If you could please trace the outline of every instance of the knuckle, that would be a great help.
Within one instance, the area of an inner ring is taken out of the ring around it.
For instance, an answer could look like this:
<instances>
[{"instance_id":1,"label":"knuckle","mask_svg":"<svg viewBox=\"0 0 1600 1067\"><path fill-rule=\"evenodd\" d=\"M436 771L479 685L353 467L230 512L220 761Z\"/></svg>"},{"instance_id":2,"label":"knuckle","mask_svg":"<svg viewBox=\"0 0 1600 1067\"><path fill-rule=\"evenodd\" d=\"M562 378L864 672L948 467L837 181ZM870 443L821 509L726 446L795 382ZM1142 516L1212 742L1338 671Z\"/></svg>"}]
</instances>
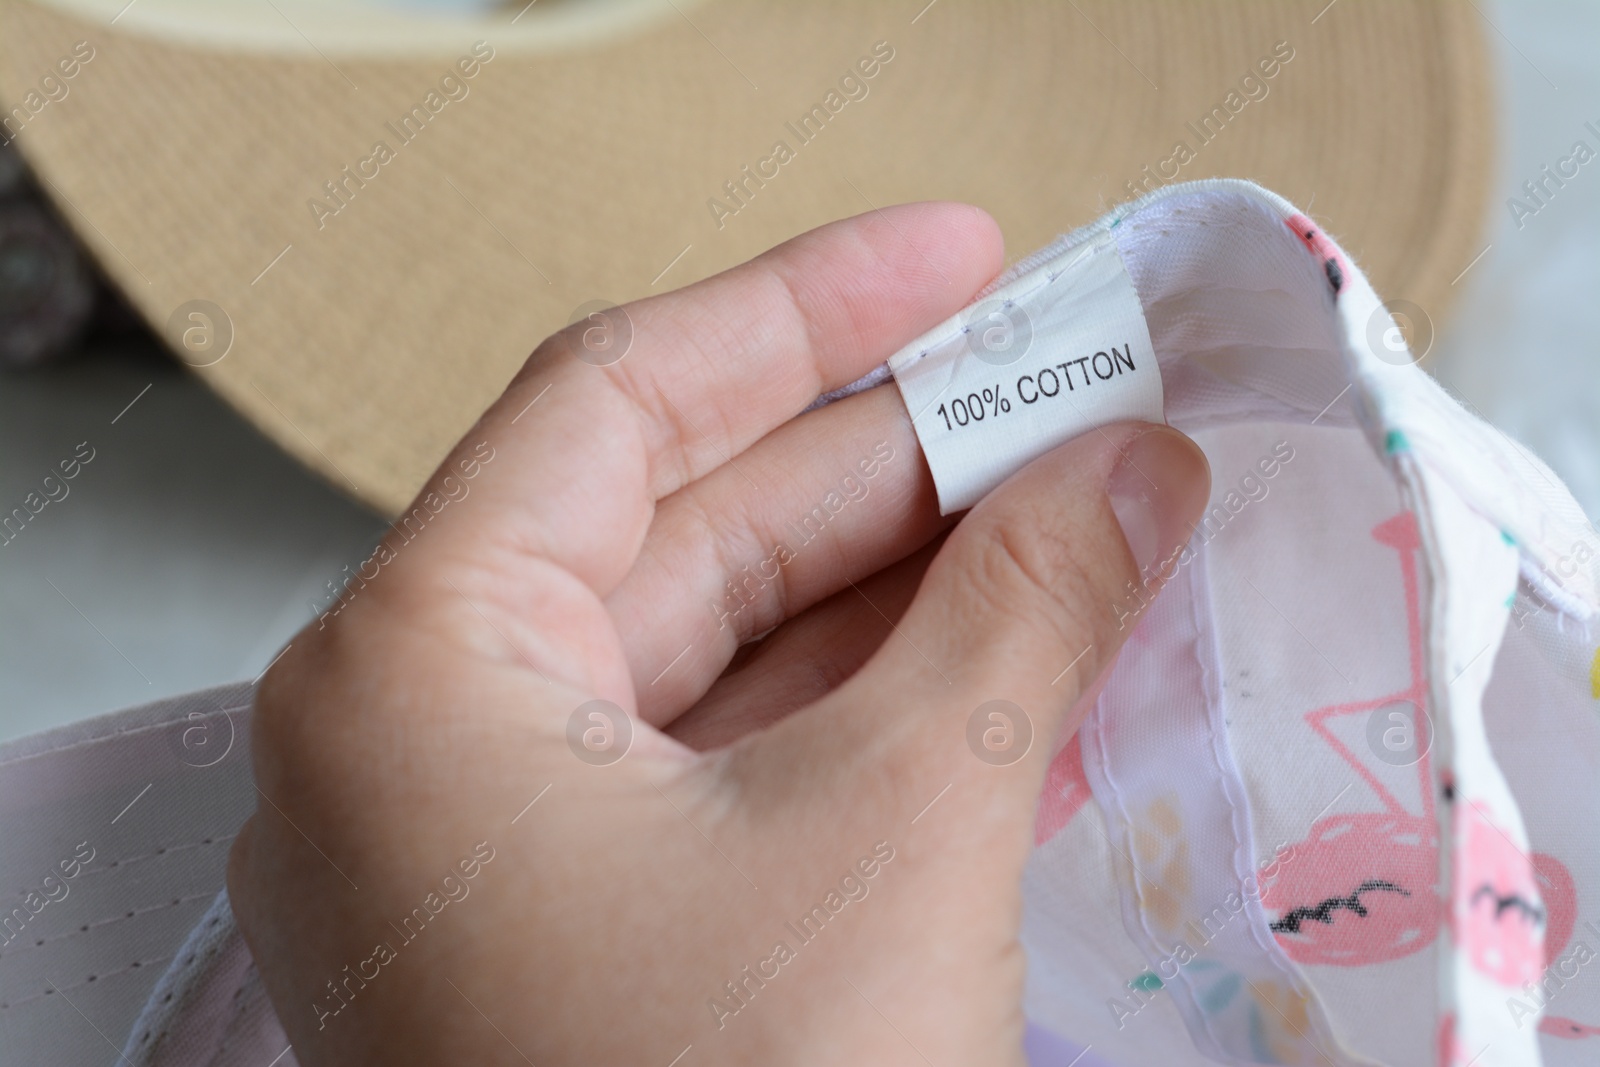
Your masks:
<instances>
[{"instance_id":1,"label":"knuckle","mask_svg":"<svg viewBox=\"0 0 1600 1067\"><path fill-rule=\"evenodd\" d=\"M1043 624L1052 627L1054 636L1064 643L1080 645L1093 639L1096 630L1094 614L1100 599L1093 561L1087 558L1068 535L1053 524L1012 520L987 523L979 539L976 564L969 572L976 593L990 613L1033 627Z\"/></svg>"},{"instance_id":2,"label":"knuckle","mask_svg":"<svg viewBox=\"0 0 1600 1067\"><path fill-rule=\"evenodd\" d=\"M321 632L309 627L296 636L278 662L267 671L258 685L252 709L252 744L259 771L305 766L309 756L325 747L329 722L316 711L325 704L326 691L348 672L351 659L352 626L339 625L346 620L334 618Z\"/></svg>"},{"instance_id":3,"label":"knuckle","mask_svg":"<svg viewBox=\"0 0 1600 1067\"><path fill-rule=\"evenodd\" d=\"M302 710L306 704L306 690L299 664L280 662L269 669L258 685L252 709L252 747L257 761L292 762L303 743L304 717ZM290 651L311 654L310 646Z\"/></svg>"},{"instance_id":4,"label":"knuckle","mask_svg":"<svg viewBox=\"0 0 1600 1067\"><path fill-rule=\"evenodd\" d=\"M507 387L507 392L531 380L536 376L549 371L567 351L568 339L568 328L552 334L539 343L521 365Z\"/></svg>"}]
</instances>

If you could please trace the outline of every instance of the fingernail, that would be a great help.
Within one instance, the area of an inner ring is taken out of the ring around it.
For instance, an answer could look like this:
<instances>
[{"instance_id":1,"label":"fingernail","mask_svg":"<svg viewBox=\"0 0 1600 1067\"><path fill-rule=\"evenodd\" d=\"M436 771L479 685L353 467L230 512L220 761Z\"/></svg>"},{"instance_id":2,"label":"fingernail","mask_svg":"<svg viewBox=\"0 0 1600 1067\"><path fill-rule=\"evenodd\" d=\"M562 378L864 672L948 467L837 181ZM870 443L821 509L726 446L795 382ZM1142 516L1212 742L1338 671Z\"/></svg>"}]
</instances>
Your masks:
<instances>
[{"instance_id":1,"label":"fingernail","mask_svg":"<svg viewBox=\"0 0 1600 1067\"><path fill-rule=\"evenodd\" d=\"M1111 504L1141 574L1175 556L1186 543L1209 498L1210 478L1209 465L1202 451L1185 435L1168 427L1152 427L1129 440L1122 448L1120 458L1109 479L1107 490Z\"/></svg>"}]
</instances>

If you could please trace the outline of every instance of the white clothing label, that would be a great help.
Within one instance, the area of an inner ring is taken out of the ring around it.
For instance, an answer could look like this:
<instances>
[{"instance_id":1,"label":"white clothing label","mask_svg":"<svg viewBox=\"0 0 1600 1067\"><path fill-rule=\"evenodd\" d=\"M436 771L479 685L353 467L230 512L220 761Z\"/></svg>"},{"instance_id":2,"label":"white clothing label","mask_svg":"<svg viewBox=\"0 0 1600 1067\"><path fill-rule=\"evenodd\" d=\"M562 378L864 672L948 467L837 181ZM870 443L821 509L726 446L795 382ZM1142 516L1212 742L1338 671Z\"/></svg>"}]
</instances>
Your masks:
<instances>
[{"instance_id":1,"label":"white clothing label","mask_svg":"<svg viewBox=\"0 0 1600 1067\"><path fill-rule=\"evenodd\" d=\"M889 362L935 480L942 515L968 508L1027 462L1094 427L1125 420L1164 421L1162 381L1139 298L1109 231L1029 270L897 354Z\"/></svg>"}]
</instances>

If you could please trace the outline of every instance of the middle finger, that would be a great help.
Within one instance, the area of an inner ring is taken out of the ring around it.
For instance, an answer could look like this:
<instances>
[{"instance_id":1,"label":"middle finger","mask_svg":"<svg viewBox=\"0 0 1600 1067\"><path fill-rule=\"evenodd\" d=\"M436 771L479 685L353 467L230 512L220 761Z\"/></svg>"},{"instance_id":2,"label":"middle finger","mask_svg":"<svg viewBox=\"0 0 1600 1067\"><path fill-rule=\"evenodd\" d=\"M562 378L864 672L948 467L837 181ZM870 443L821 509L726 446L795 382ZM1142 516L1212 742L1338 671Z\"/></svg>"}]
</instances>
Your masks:
<instances>
[{"instance_id":1,"label":"middle finger","mask_svg":"<svg viewBox=\"0 0 1600 1067\"><path fill-rule=\"evenodd\" d=\"M954 520L940 517L935 489L898 390L881 386L815 410L773 431L736 460L660 501L635 566L606 600L630 665L641 718L660 727L700 699L726 667L740 644L910 554Z\"/></svg>"}]
</instances>

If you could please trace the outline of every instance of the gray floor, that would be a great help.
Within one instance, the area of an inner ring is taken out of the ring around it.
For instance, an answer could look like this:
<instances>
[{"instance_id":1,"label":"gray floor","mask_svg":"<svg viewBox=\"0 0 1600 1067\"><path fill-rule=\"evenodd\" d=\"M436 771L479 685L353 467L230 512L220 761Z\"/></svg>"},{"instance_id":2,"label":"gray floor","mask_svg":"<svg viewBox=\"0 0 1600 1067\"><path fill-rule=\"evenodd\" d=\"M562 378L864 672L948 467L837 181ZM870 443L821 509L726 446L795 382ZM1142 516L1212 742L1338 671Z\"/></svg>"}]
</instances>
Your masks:
<instances>
[{"instance_id":1,"label":"gray floor","mask_svg":"<svg viewBox=\"0 0 1600 1067\"><path fill-rule=\"evenodd\" d=\"M257 674L312 613L307 603L336 572L375 539L381 520L308 475L248 426L193 377L160 354L134 345L131 350L95 352L49 373L0 376L0 506L7 514L86 441L94 456L67 485L67 496L44 507L13 540L0 547L0 740L135 703Z\"/></svg>"},{"instance_id":2,"label":"gray floor","mask_svg":"<svg viewBox=\"0 0 1600 1067\"><path fill-rule=\"evenodd\" d=\"M68 497L45 507L16 540L0 548L0 740L165 695L257 674L312 612L306 602L374 539L381 521L298 469L184 372L146 351L98 351L58 371L0 378L0 515L11 510L85 440L96 456L71 483ZM1600 513L1600 162L1591 162L1519 229L1504 201L1581 138L1600 148L1586 121L1600 128L1600 68L1592 54L1600 33L1600 4L1540 1L1484 6L1504 88L1503 155L1488 250L1461 278L1462 308L1439 344L1435 370L1467 402L1550 460L1592 514Z\"/></svg>"}]
</instances>

